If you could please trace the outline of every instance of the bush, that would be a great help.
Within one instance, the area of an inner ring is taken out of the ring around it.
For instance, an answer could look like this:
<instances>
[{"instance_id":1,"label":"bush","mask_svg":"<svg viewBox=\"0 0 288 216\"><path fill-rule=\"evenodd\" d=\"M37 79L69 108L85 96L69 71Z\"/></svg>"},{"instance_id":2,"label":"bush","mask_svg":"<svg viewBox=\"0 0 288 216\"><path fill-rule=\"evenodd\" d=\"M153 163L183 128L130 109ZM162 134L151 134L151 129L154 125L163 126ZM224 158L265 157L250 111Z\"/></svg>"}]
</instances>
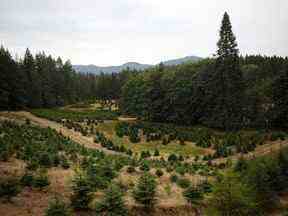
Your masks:
<instances>
[{"instance_id":1,"label":"bush","mask_svg":"<svg viewBox=\"0 0 288 216\"><path fill-rule=\"evenodd\" d=\"M33 187L42 189L43 188L49 185L50 185L49 178L48 180L47 170L42 169L40 170L39 170L33 178L33 184L32 182Z\"/></svg>"},{"instance_id":2,"label":"bush","mask_svg":"<svg viewBox=\"0 0 288 216\"><path fill-rule=\"evenodd\" d=\"M199 202L203 199L203 194L200 188L199 187L189 186L185 191L184 189L183 195L185 199L186 199L189 204L194 205L192 204L196 205L200 203Z\"/></svg>"},{"instance_id":3,"label":"bush","mask_svg":"<svg viewBox=\"0 0 288 216\"><path fill-rule=\"evenodd\" d=\"M163 172L161 169L157 169L155 173L156 175L156 176L160 177L163 176L164 173Z\"/></svg>"},{"instance_id":4,"label":"bush","mask_svg":"<svg viewBox=\"0 0 288 216\"><path fill-rule=\"evenodd\" d=\"M62 168L65 169L69 169L70 168L70 164L66 157L64 155L62 159L60 162Z\"/></svg>"},{"instance_id":5,"label":"bush","mask_svg":"<svg viewBox=\"0 0 288 216\"><path fill-rule=\"evenodd\" d=\"M155 157L160 156L160 153L158 149L155 149L154 155Z\"/></svg>"},{"instance_id":6,"label":"bush","mask_svg":"<svg viewBox=\"0 0 288 216\"><path fill-rule=\"evenodd\" d=\"M170 180L172 183L176 183L178 180L178 176L176 175L172 175L170 176Z\"/></svg>"},{"instance_id":7,"label":"bush","mask_svg":"<svg viewBox=\"0 0 288 216\"><path fill-rule=\"evenodd\" d=\"M25 172L25 173L22 177L20 181L21 185L31 187L33 185L34 177L33 179L33 174L29 172Z\"/></svg>"},{"instance_id":8,"label":"bush","mask_svg":"<svg viewBox=\"0 0 288 216\"><path fill-rule=\"evenodd\" d=\"M191 184L190 180L185 178L179 178L176 183L177 183L178 186L184 189L189 187Z\"/></svg>"},{"instance_id":9,"label":"bush","mask_svg":"<svg viewBox=\"0 0 288 216\"><path fill-rule=\"evenodd\" d=\"M11 201L11 198L17 195L21 191L19 181L18 179L14 177L11 177L3 178L3 176L0 180L0 197L2 197L8 201Z\"/></svg>"},{"instance_id":10,"label":"bush","mask_svg":"<svg viewBox=\"0 0 288 216\"><path fill-rule=\"evenodd\" d=\"M177 166L175 170L175 171L181 175L183 175L187 172L186 171L185 167L180 165L181 166Z\"/></svg>"},{"instance_id":11,"label":"bush","mask_svg":"<svg viewBox=\"0 0 288 216\"><path fill-rule=\"evenodd\" d=\"M286 139L287 135L285 132L279 131L277 132L272 132L271 135L270 139L271 141L275 141L279 139L283 141L284 140Z\"/></svg>"},{"instance_id":12,"label":"bush","mask_svg":"<svg viewBox=\"0 0 288 216\"><path fill-rule=\"evenodd\" d=\"M140 168L140 170L145 171L149 171L150 169L148 161L144 160L141 165Z\"/></svg>"},{"instance_id":13,"label":"bush","mask_svg":"<svg viewBox=\"0 0 288 216\"><path fill-rule=\"evenodd\" d=\"M70 216L71 214L71 212L67 205L66 205L64 201L63 201L58 197L53 198L55 199L50 200L48 208L45 211L45 216Z\"/></svg>"},{"instance_id":14,"label":"bush","mask_svg":"<svg viewBox=\"0 0 288 216\"><path fill-rule=\"evenodd\" d=\"M203 193L211 193L212 191L212 186L208 181L204 181L204 182L199 185L199 186L201 189Z\"/></svg>"},{"instance_id":15,"label":"bush","mask_svg":"<svg viewBox=\"0 0 288 216\"><path fill-rule=\"evenodd\" d=\"M134 173L135 172L135 168L133 166L129 166L128 168L127 166L127 173Z\"/></svg>"},{"instance_id":16,"label":"bush","mask_svg":"<svg viewBox=\"0 0 288 216\"><path fill-rule=\"evenodd\" d=\"M178 158L175 154L170 154L168 158L168 161L171 162L175 162L179 159Z\"/></svg>"},{"instance_id":17,"label":"bush","mask_svg":"<svg viewBox=\"0 0 288 216\"><path fill-rule=\"evenodd\" d=\"M49 152L41 152L39 155L38 159L39 161L38 160L39 165L47 168L52 167L54 163L53 162Z\"/></svg>"}]
</instances>

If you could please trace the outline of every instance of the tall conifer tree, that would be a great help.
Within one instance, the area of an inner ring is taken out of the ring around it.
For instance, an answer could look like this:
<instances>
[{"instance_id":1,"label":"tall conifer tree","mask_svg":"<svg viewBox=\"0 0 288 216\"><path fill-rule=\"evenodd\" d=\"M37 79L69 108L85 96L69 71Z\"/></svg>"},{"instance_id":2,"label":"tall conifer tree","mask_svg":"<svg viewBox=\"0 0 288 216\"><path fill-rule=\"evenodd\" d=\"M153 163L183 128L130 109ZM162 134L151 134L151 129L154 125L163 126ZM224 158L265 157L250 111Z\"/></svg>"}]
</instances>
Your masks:
<instances>
[{"instance_id":1,"label":"tall conifer tree","mask_svg":"<svg viewBox=\"0 0 288 216\"><path fill-rule=\"evenodd\" d=\"M243 88L242 73L240 69L238 52L236 38L233 33L229 16L225 11L220 31L220 38L217 44L218 48L215 66L215 70L208 85L209 102L208 103L208 114L205 118L204 122L209 126L222 128L229 130L239 129L242 125L243 121Z\"/></svg>"}]
</instances>

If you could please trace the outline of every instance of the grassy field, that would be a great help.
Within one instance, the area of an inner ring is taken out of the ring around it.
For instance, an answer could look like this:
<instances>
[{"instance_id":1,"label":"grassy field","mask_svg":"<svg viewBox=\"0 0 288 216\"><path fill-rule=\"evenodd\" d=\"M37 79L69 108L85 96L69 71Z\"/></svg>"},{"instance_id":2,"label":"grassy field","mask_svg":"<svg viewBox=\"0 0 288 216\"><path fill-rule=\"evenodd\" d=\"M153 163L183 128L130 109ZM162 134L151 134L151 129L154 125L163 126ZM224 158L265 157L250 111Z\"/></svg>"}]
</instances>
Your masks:
<instances>
[{"instance_id":1,"label":"grassy field","mask_svg":"<svg viewBox=\"0 0 288 216\"><path fill-rule=\"evenodd\" d=\"M154 152L156 148L160 151L161 155L165 154L166 155L173 153L178 154L185 156L190 156L203 155L206 153L210 152L209 149L206 149L195 146L195 144L191 142L186 142L185 145L181 145L180 146L179 141L173 141L167 145L163 145L161 140L157 141L154 141L146 142L142 137L140 142L138 143L131 143L128 138L129 137L125 137L121 138L117 136L114 129L118 121L114 120L115 121L106 121L102 123L97 126L97 129L102 132L112 140L115 144L120 146L122 145L129 149L130 149L134 152L139 153L142 151L147 151L148 149L151 153Z\"/></svg>"},{"instance_id":2,"label":"grassy field","mask_svg":"<svg viewBox=\"0 0 288 216\"><path fill-rule=\"evenodd\" d=\"M67 119L75 121L80 121L86 119L105 120L109 120L116 119L119 115L117 112L113 111L97 109L93 110L85 111L80 111L65 109L55 108L53 109L38 109L30 110L32 111L30 112L39 117L46 118L54 121L58 121L62 119Z\"/></svg>"}]
</instances>

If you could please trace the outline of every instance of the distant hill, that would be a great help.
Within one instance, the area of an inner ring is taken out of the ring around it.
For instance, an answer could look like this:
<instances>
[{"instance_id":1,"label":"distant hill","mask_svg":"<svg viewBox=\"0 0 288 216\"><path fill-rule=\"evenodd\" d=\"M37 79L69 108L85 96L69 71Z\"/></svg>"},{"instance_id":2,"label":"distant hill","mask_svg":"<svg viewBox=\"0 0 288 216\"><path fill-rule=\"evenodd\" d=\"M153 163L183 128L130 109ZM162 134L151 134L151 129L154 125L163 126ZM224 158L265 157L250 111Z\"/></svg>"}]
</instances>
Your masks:
<instances>
[{"instance_id":1,"label":"distant hill","mask_svg":"<svg viewBox=\"0 0 288 216\"><path fill-rule=\"evenodd\" d=\"M118 73L124 69L130 68L131 69L140 70L144 70L151 67L155 66L156 65L142 64L135 62L128 62L124 64L119 66L108 66L104 67L93 65L94 64L88 65L73 65L73 67L77 72L82 73L87 73L100 74L101 72L109 74L110 73ZM201 60L202 58L195 56L187 56L187 57L176 59L170 60L163 62L163 64L169 66L182 64L190 61L191 62L195 62Z\"/></svg>"}]
</instances>

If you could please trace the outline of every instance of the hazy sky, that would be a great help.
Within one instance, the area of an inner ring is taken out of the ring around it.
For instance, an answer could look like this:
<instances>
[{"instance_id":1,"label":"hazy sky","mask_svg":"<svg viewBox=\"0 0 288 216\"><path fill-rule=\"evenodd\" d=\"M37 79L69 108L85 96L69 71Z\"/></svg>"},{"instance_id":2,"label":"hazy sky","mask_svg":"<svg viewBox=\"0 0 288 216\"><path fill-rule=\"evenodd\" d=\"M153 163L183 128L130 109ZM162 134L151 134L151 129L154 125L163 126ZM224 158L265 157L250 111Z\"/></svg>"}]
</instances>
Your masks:
<instances>
[{"instance_id":1,"label":"hazy sky","mask_svg":"<svg viewBox=\"0 0 288 216\"><path fill-rule=\"evenodd\" d=\"M43 50L47 53L69 59L75 64L117 65L130 61L135 61L143 63L156 63L170 59L187 56L187 55L210 56L215 53L219 27L224 12L227 11L230 15L241 54L256 54L277 55L288 56L288 0L172 0L30 0L0 0L0 42L14 53L22 55L28 46L33 52Z\"/></svg>"}]
</instances>

